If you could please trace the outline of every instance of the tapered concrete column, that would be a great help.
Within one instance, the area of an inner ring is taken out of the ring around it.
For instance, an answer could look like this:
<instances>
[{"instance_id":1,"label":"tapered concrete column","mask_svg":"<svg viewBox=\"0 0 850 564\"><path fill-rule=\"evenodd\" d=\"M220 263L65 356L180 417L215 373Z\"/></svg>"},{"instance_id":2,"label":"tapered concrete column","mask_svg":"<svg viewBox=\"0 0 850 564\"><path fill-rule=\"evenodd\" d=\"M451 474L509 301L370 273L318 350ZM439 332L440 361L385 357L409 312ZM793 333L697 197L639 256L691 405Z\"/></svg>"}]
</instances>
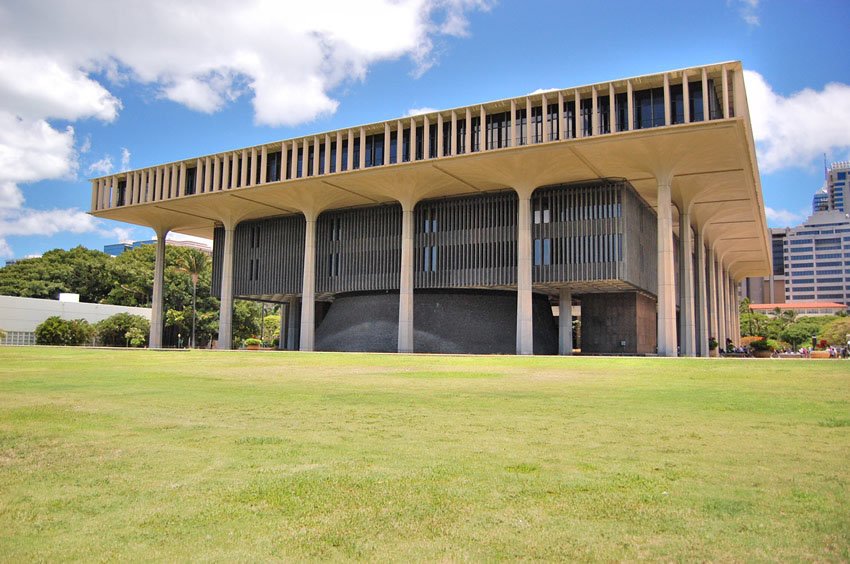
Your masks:
<instances>
[{"instance_id":1,"label":"tapered concrete column","mask_svg":"<svg viewBox=\"0 0 850 564\"><path fill-rule=\"evenodd\" d=\"M609 83L609 133L613 133L616 132L616 96L615 89L613 83Z\"/></svg>"},{"instance_id":2,"label":"tapered concrete column","mask_svg":"<svg viewBox=\"0 0 850 564\"><path fill-rule=\"evenodd\" d=\"M341 172L342 166L342 133L338 131L336 134L336 146L334 168L335 172ZM284 150L283 154L284 162L285 162L286 153Z\"/></svg>"},{"instance_id":3,"label":"tapered concrete column","mask_svg":"<svg viewBox=\"0 0 850 564\"><path fill-rule=\"evenodd\" d=\"M414 243L413 224L413 204L402 203L402 223L401 246L399 308L398 343L398 353L409 353L414 352L414 287L413 264Z\"/></svg>"},{"instance_id":4,"label":"tapered concrete column","mask_svg":"<svg viewBox=\"0 0 850 564\"><path fill-rule=\"evenodd\" d=\"M180 196L184 196L186 191L186 167L185 163L181 163L179 167L179 177L178 192Z\"/></svg>"},{"instance_id":5,"label":"tapered concrete column","mask_svg":"<svg viewBox=\"0 0 850 564\"><path fill-rule=\"evenodd\" d=\"M771 263L771 270L769 278L769 299L771 304L776 303L775 294L775 290L774 286L775 282L773 267Z\"/></svg>"},{"instance_id":6,"label":"tapered concrete column","mask_svg":"<svg viewBox=\"0 0 850 564\"><path fill-rule=\"evenodd\" d=\"M204 166L207 161L203 160L199 158L196 161L195 188L195 193L198 194L206 192L203 182L204 178L208 176L208 172L209 168Z\"/></svg>"},{"instance_id":7,"label":"tapered concrete column","mask_svg":"<svg viewBox=\"0 0 850 564\"><path fill-rule=\"evenodd\" d=\"M443 118L442 114L438 114L437 117L437 151L436 158L440 158L444 156L444 140L443 131L444 125Z\"/></svg>"},{"instance_id":8,"label":"tapered concrete column","mask_svg":"<svg viewBox=\"0 0 850 564\"><path fill-rule=\"evenodd\" d=\"M254 186L257 177L258 165L257 152L256 148L252 148L250 154L251 163L248 169L248 177L245 183L243 183L243 186Z\"/></svg>"},{"instance_id":9,"label":"tapered concrete column","mask_svg":"<svg viewBox=\"0 0 850 564\"><path fill-rule=\"evenodd\" d=\"M671 101L670 90L669 75L664 72L663 79L664 110L665 125L672 125L671 114Z\"/></svg>"},{"instance_id":10,"label":"tapered concrete column","mask_svg":"<svg viewBox=\"0 0 850 564\"><path fill-rule=\"evenodd\" d=\"M600 131L598 116L598 94L597 89L594 85L591 89L591 135L598 135Z\"/></svg>"},{"instance_id":11,"label":"tapered concrete column","mask_svg":"<svg viewBox=\"0 0 850 564\"><path fill-rule=\"evenodd\" d=\"M710 315L709 318L709 331L710 335L719 341L719 327L718 304L717 274L716 271L716 260L715 253L713 248L709 248L707 259L709 271L708 276L709 300Z\"/></svg>"},{"instance_id":12,"label":"tapered concrete column","mask_svg":"<svg viewBox=\"0 0 850 564\"><path fill-rule=\"evenodd\" d=\"M301 319L300 344L300 351L313 351L315 339L315 260L316 214L305 214L306 223L305 234L304 267L303 273Z\"/></svg>"},{"instance_id":13,"label":"tapered concrete column","mask_svg":"<svg viewBox=\"0 0 850 564\"><path fill-rule=\"evenodd\" d=\"M428 160L430 157L430 122L429 118L426 114L423 118L423 160Z\"/></svg>"},{"instance_id":14,"label":"tapered concrete column","mask_svg":"<svg viewBox=\"0 0 850 564\"><path fill-rule=\"evenodd\" d=\"M508 137L510 146L515 147L520 145L521 138L520 137L520 132L516 115L517 106L515 100L511 100L510 105L510 126L511 130Z\"/></svg>"},{"instance_id":15,"label":"tapered concrete column","mask_svg":"<svg viewBox=\"0 0 850 564\"><path fill-rule=\"evenodd\" d=\"M313 155L312 172L312 176L318 176L319 171L320 153L320 146L318 137L314 135L313 142ZM307 155L310 153L306 153Z\"/></svg>"},{"instance_id":16,"label":"tapered concrete column","mask_svg":"<svg viewBox=\"0 0 850 564\"><path fill-rule=\"evenodd\" d=\"M683 71L682 76L683 99L684 119L684 123L690 123L691 121L690 113L689 94L689 85L687 72Z\"/></svg>"},{"instance_id":17,"label":"tapered concrete column","mask_svg":"<svg viewBox=\"0 0 850 564\"><path fill-rule=\"evenodd\" d=\"M222 171L221 160L218 156L211 159L211 183L207 190L209 192L219 191L222 187ZM206 176L208 179L210 176L209 172L210 168L208 165Z\"/></svg>"},{"instance_id":18,"label":"tapered concrete column","mask_svg":"<svg viewBox=\"0 0 850 564\"><path fill-rule=\"evenodd\" d=\"M696 356L695 337L696 328L695 317L693 258L692 251L692 235L689 214L686 209L680 216L680 285L681 291L680 314L682 330L680 341L681 345L681 355L686 356Z\"/></svg>"},{"instance_id":19,"label":"tapered concrete column","mask_svg":"<svg viewBox=\"0 0 850 564\"><path fill-rule=\"evenodd\" d=\"M708 356L708 323L709 307L707 302L706 253L703 230L698 228L695 248L696 254L697 270L697 303L696 316L697 320L696 331L697 355L704 357Z\"/></svg>"},{"instance_id":20,"label":"tapered concrete column","mask_svg":"<svg viewBox=\"0 0 850 564\"><path fill-rule=\"evenodd\" d=\"M354 134L353 130L349 129L348 131L347 156L346 170L351 170L355 169L353 160L354 154ZM293 173L293 178L295 177Z\"/></svg>"},{"instance_id":21,"label":"tapered concrete column","mask_svg":"<svg viewBox=\"0 0 850 564\"><path fill-rule=\"evenodd\" d=\"M230 159L228 154L224 154L216 159L216 163L220 159L220 184L215 182L214 190L221 191L229 189L230 168Z\"/></svg>"},{"instance_id":22,"label":"tapered concrete column","mask_svg":"<svg viewBox=\"0 0 850 564\"><path fill-rule=\"evenodd\" d=\"M657 311L657 339L658 355L663 356L677 356L676 316L676 291L674 273L675 264L674 260L672 222L671 188L669 179L659 179L657 193L657 290L658 294Z\"/></svg>"},{"instance_id":23,"label":"tapered concrete column","mask_svg":"<svg viewBox=\"0 0 850 564\"><path fill-rule=\"evenodd\" d=\"M453 156L457 155L457 113L453 110L451 113L451 118L450 135L451 135L449 147L450 149L450 155Z\"/></svg>"},{"instance_id":24,"label":"tapered concrete column","mask_svg":"<svg viewBox=\"0 0 850 564\"><path fill-rule=\"evenodd\" d=\"M728 305L728 313L727 317L728 323L728 334L733 341L733 342L737 344L737 339L735 327L737 310L736 304L737 302L736 292L733 278L727 274L727 282L729 298L727 303Z\"/></svg>"},{"instance_id":25,"label":"tapered concrete column","mask_svg":"<svg viewBox=\"0 0 850 564\"><path fill-rule=\"evenodd\" d=\"M403 146L403 137L404 127L402 122L398 119L396 126L397 135L396 140L396 163L404 163Z\"/></svg>"},{"instance_id":26,"label":"tapered concrete column","mask_svg":"<svg viewBox=\"0 0 850 564\"><path fill-rule=\"evenodd\" d=\"M532 260L531 213L530 202L531 190L518 191L518 218L517 247L518 257L517 288L517 335L516 350L519 355L533 355L532 285Z\"/></svg>"},{"instance_id":27,"label":"tapered concrete column","mask_svg":"<svg viewBox=\"0 0 850 564\"><path fill-rule=\"evenodd\" d=\"M298 297L294 296L289 299L287 317L287 350L298 350L300 338L299 332L300 328L301 312L301 302Z\"/></svg>"},{"instance_id":28,"label":"tapered concrete column","mask_svg":"<svg viewBox=\"0 0 850 564\"><path fill-rule=\"evenodd\" d=\"M415 118L411 118L410 121L409 162L414 162L418 159L416 157L417 135L417 131L416 133L417 126Z\"/></svg>"},{"instance_id":29,"label":"tapered concrete column","mask_svg":"<svg viewBox=\"0 0 850 564\"><path fill-rule=\"evenodd\" d=\"M359 136L360 141L359 162L359 169L362 170L365 168L366 140L366 135L365 128L361 126ZM306 162L307 155L306 150L306 141L305 144L305 152L304 157ZM303 306L302 308L302 318L303 316ZM305 177L306 175L306 167L305 169ZM303 333L302 338L303 340Z\"/></svg>"},{"instance_id":30,"label":"tapered concrete column","mask_svg":"<svg viewBox=\"0 0 850 564\"><path fill-rule=\"evenodd\" d=\"M125 206L127 203L132 204L138 203L137 198L136 192L135 175L129 172L126 177L125 184Z\"/></svg>"},{"instance_id":31,"label":"tapered concrete column","mask_svg":"<svg viewBox=\"0 0 850 564\"><path fill-rule=\"evenodd\" d=\"M286 341L285 337L286 331L286 312L287 308L284 303L279 303L279 326L280 328L278 344L278 350L286 350Z\"/></svg>"},{"instance_id":32,"label":"tapered concrete column","mask_svg":"<svg viewBox=\"0 0 850 564\"><path fill-rule=\"evenodd\" d=\"M575 108L574 112L575 116L575 138L578 139L583 137L584 132L583 132L580 103L581 98L579 93L577 89L574 93L574 104Z\"/></svg>"},{"instance_id":33,"label":"tapered concrete column","mask_svg":"<svg viewBox=\"0 0 850 564\"><path fill-rule=\"evenodd\" d=\"M722 110L722 114L724 118L730 118L729 107L729 100L728 77L728 72L726 66L722 66L721 71L722 95L721 99L723 106Z\"/></svg>"},{"instance_id":34,"label":"tapered concrete column","mask_svg":"<svg viewBox=\"0 0 850 564\"><path fill-rule=\"evenodd\" d=\"M471 112L470 108L467 108L465 115L464 148L464 153L468 153L472 152L472 148L471 139L472 131Z\"/></svg>"},{"instance_id":35,"label":"tapered concrete column","mask_svg":"<svg viewBox=\"0 0 850 564\"><path fill-rule=\"evenodd\" d=\"M628 130L630 131L634 130L634 104L633 89L633 85L631 81L627 81L627 116Z\"/></svg>"},{"instance_id":36,"label":"tapered concrete column","mask_svg":"<svg viewBox=\"0 0 850 564\"><path fill-rule=\"evenodd\" d=\"M167 229L159 229L157 232L157 239L155 255L155 266L154 273L151 317L149 341L149 347L155 349L162 348L163 324L164 305L163 301L165 256L166 242L168 231Z\"/></svg>"},{"instance_id":37,"label":"tapered concrete column","mask_svg":"<svg viewBox=\"0 0 850 564\"><path fill-rule=\"evenodd\" d=\"M261 159L259 164L260 168L260 178L259 182L264 185L267 181L268 157L268 150L266 146L261 147ZM328 146L328 152L329 150L329 144Z\"/></svg>"},{"instance_id":38,"label":"tapered concrete column","mask_svg":"<svg viewBox=\"0 0 850 564\"><path fill-rule=\"evenodd\" d=\"M158 201L162 199L162 169L158 167L154 173L154 195L153 200Z\"/></svg>"},{"instance_id":39,"label":"tapered concrete column","mask_svg":"<svg viewBox=\"0 0 850 564\"><path fill-rule=\"evenodd\" d=\"M727 294L725 282L726 278L722 262L720 259L717 266L718 288L718 340L721 350L725 350L725 345L727 334L726 314L727 308Z\"/></svg>"},{"instance_id":40,"label":"tapered concrete column","mask_svg":"<svg viewBox=\"0 0 850 564\"><path fill-rule=\"evenodd\" d=\"M562 140L566 139L566 133L567 129L565 120L564 103L564 97L563 92L558 92L558 140Z\"/></svg>"},{"instance_id":41,"label":"tapered concrete column","mask_svg":"<svg viewBox=\"0 0 850 564\"><path fill-rule=\"evenodd\" d=\"M703 117L704 122L710 119L709 103L708 90L708 83L707 72L704 66L701 73L702 95Z\"/></svg>"},{"instance_id":42,"label":"tapered concrete column","mask_svg":"<svg viewBox=\"0 0 850 564\"><path fill-rule=\"evenodd\" d=\"M247 164L248 154L247 149L243 149L241 156L241 163L239 167L239 177L240 181L239 186L244 187L248 186L248 168ZM306 148L307 146L305 141L305 163L306 161Z\"/></svg>"},{"instance_id":43,"label":"tapered concrete column","mask_svg":"<svg viewBox=\"0 0 850 564\"><path fill-rule=\"evenodd\" d=\"M573 348L572 333L572 303L571 290L563 288L559 290L559 355L572 355Z\"/></svg>"},{"instance_id":44,"label":"tapered concrete column","mask_svg":"<svg viewBox=\"0 0 850 564\"><path fill-rule=\"evenodd\" d=\"M239 157L235 152L230 155L231 180L230 184L230 188L236 188L239 183Z\"/></svg>"},{"instance_id":45,"label":"tapered concrete column","mask_svg":"<svg viewBox=\"0 0 850 564\"><path fill-rule=\"evenodd\" d=\"M480 113L479 136L479 151L487 151L486 140L486 111L483 104L480 109Z\"/></svg>"},{"instance_id":46,"label":"tapered concrete column","mask_svg":"<svg viewBox=\"0 0 850 564\"><path fill-rule=\"evenodd\" d=\"M225 235L222 262L222 272L218 340L218 349L227 350L232 349L232 325L233 303L233 264L235 229L235 224L229 222L224 224Z\"/></svg>"}]
</instances>

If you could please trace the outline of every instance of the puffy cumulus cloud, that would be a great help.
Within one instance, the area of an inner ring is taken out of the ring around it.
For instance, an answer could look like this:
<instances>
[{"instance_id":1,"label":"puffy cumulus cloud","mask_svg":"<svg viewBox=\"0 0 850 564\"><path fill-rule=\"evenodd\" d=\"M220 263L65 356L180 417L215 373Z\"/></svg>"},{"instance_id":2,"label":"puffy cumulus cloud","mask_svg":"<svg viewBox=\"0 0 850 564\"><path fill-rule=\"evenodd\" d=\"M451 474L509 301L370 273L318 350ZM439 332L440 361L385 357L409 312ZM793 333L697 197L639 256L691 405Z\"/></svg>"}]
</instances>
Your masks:
<instances>
[{"instance_id":1,"label":"puffy cumulus cloud","mask_svg":"<svg viewBox=\"0 0 850 564\"><path fill-rule=\"evenodd\" d=\"M765 214L768 221L772 226L786 226L797 225L806 219L806 214L794 212L788 210L780 209L776 209L769 207L765 207Z\"/></svg>"},{"instance_id":2,"label":"puffy cumulus cloud","mask_svg":"<svg viewBox=\"0 0 850 564\"><path fill-rule=\"evenodd\" d=\"M121 155L121 171L126 171L130 169L130 161L131 155L130 151L126 148L122 146Z\"/></svg>"},{"instance_id":3,"label":"puffy cumulus cloud","mask_svg":"<svg viewBox=\"0 0 850 564\"><path fill-rule=\"evenodd\" d=\"M88 166L87 171L90 174L95 174L101 176L109 175L113 171L114 167L111 156L106 154L104 157L92 163Z\"/></svg>"},{"instance_id":4,"label":"puffy cumulus cloud","mask_svg":"<svg viewBox=\"0 0 850 564\"><path fill-rule=\"evenodd\" d=\"M0 258L13 258L13 253L12 249L4 239L0 238Z\"/></svg>"},{"instance_id":5,"label":"puffy cumulus cloud","mask_svg":"<svg viewBox=\"0 0 850 564\"><path fill-rule=\"evenodd\" d=\"M761 74L753 71L744 71L748 102L761 171L769 173L784 168L795 167L808 168L825 153L845 152L850 146L850 85L839 83L829 83L820 91L808 88L786 97L776 93Z\"/></svg>"},{"instance_id":6,"label":"puffy cumulus cloud","mask_svg":"<svg viewBox=\"0 0 850 564\"><path fill-rule=\"evenodd\" d=\"M728 4L734 4L737 8L739 15L745 23L752 27L759 26L760 22L758 11L760 0L729 0Z\"/></svg>"},{"instance_id":7,"label":"puffy cumulus cloud","mask_svg":"<svg viewBox=\"0 0 850 564\"><path fill-rule=\"evenodd\" d=\"M430 107L423 107L419 108L411 108L406 112L406 116L416 116L436 112L437 109Z\"/></svg>"},{"instance_id":8,"label":"puffy cumulus cloud","mask_svg":"<svg viewBox=\"0 0 850 564\"><path fill-rule=\"evenodd\" d=\"M5 59L0 66L0 95L14 96L19 110L42 116L48 107L53 117L93 116L110 121L120 109L120 102L91 77L100 72L113 81L130 80L152 85L160 96L201 112L213 113L245 93L251 94L257 123L269 125L295 125L335 111L337 103L329 93L343 81L364 78L370 65L378 61L409 57L420 74L434 63L435 41L441 36L466 36L469 31L468 12L489 9L489 0L327 0L293 3L270 0L192 0L175 4L170 0L122 3L109 0L91 0L84 11L68 0L46 0L39 2L17 2L3 7L0 23L0 59ZM37 82L22 85L19 76L38 76Z\"/></svg>"}]
</instances>

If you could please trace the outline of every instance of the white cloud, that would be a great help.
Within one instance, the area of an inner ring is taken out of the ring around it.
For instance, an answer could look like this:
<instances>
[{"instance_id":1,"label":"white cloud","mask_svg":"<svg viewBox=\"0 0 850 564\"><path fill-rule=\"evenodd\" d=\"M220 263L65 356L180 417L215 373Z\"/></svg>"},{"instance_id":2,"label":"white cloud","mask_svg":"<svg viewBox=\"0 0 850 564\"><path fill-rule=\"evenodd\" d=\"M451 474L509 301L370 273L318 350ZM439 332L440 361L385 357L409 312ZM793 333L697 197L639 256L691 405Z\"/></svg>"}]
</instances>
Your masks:
<instances>
[{"instance_id":1,"label":"white cloud","mask_svg":"<svg viewBox=\"0 0 850 564\"><path fill-rule=\"evenodd\" d=\"M845 152L850 146L850 85L839 83L829 83L820 91L807 88L786 97L776 93L759 73L752 71L744 71L748 102L754 135L757 146L760 170L769 173L780 169L794 167L807 168L815 161L821 161L823 153Z\"/></svg>"},{"instance_id":2,"label":"white cloud","mask_svg":"<svg viewBox=\"0 0 850 564\"><path fill-rule=\"evenodd\" d=\"M129 170L130 166L130 160L131 152L126 148L122 147L121 154L121 171L125 171Z\"/></svg>"},{"instance_id":3,"label":"white cloud","mask_svg":"<svg viewBox=\"0 0 850 564\"><path fill-rule=\"evenodd\" d=\"M530 95L528 96L542 94L550 92L556 91L559 89L555 88L539 88L527 94Z\"/></svg>"},{"instance_id":4,"label":"white cloud","mask_svg":"<svg viewBox=\"0 0 850 564\"><path fill-rule=\"evenodd\" d=\"M322 0L306 3L279 2L275 0L211 0L124 2L89 0L85 9L63 0L4 3L0 9L0 244L5 253L11 252L3 235L98 232L112 237L120 234L100 228L98 221L77 210L28 210L19 185L49 179L74 178L79 167L78 156L92 150L88 137L76 151L72 126L56 127L49 120L75 121L88 118L110 123L116 119L123 104L108 88L133 82L150 86L157 95L204 113L216 112L242 95L251 95L256 123L268 125L296 125L336 111L338 104L330 92L345 81L364 79L372 63L409 57L420 74L434 63L435 40L442 36L467 36L469 11L488 9L488 0ZM111 156L89 164L89 172L109 173L115 168ZM130 152L123 148L120 169L130 168Z\"/></svg>"},{"instance_id":5,"label":"white cloud","mask_svg":"<svg viewBox=\"0 0 850 564\"><path fill-rule=\"evenodd\" d=\"M735 0L734 2L737 6L739 15L750 27L760 26L760 19L758 13L758 9L760 0Z\"/></svg>"},{"instance_id":6,"label":"white cloud","mask_svg":"<svg viewBox=\"0 0 850 564\"><path fill-rule=\"evenodd\" d=\"M791 226L800 224L806 217L806 215L802 213L797 213L782 209L776 209L769 207L765 207L765 213L766 217L770 223L776 226Z\"/></svg>"},{"instance_id":7,"label":"white cloud","mask_svg":"<svg viewBox=\"0 0 850 564\"><path fill-rule=\"evenodd\" d=\"M4 239L0 238L0 258L13 258L14 255L11 247L7 243Z\"/></svg>"},{"instance_id":8,"label":"white cloud","mask_svg":"<svg viewBox=\"0 0 850 564\"><path fill-rule=\"evenodd\" d=\"M427 107L422 107L420 108L412 108L407 111L405 115L409 117L432 113L437 111L437 108Z\"/></svg>"},{"instance_id":9,"label":"white cloud","mask_svg":"<svg viewBox=\"0 0 850 564\"><path fill-rule=\"evenodd\" d=\"M114 166L110 155L105 155L103 158L90 164L87 171L90 175L96 173L102 176L109 175L113 170Z\"/></svg>"},{"instance_id":10,"label":"white cloud","mask_svg":"<svg viewBox=\"0 0 850 564\"><path fill-rule=\"evenodd\" d=\"M244 94L252 95L256 122L269 125L294 125L336 110L337 102L329 93L345 80L362 80L374 62L410 57L420 73L434 64L435 39L446 36L462 37L469 33L468 12L488 9L489 0L321 0L308 3L294 3L271 0L172 2L168 0L152 0L142 3L120 3L109 0L90 0L84 13L77 5L59 0L46 0L38 2L22 2L4 6L0 29L0 98L13 96L18 113L72 119L87 116L111 121L122 103L93 78L98 71L114 82L131 81L152 85L159 95L198 111L212 113ZM37 77L32 81L19 81L20 76Z\"/></svg>"}]
</instances>

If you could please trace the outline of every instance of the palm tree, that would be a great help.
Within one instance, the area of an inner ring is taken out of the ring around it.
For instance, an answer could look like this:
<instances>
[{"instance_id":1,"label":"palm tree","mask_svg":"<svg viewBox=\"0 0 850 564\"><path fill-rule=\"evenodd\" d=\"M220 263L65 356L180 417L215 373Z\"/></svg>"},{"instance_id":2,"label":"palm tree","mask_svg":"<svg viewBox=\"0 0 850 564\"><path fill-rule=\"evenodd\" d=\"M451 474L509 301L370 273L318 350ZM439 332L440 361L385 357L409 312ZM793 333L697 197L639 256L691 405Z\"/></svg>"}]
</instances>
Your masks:
<instances>
[{"instance_id":1,"label":"palm tree","mask_svg":"<svg viewBox=\"0 0 850 564\"><path fill-rule=\"evenodd\" d=\"M186 273L190 275L193 284L192 303L192 330L191 335L190 348L195 348L196 344L195 340L196 320L196 299L197 285L201 274L205 272L209 264L209 259L208 255L201 251L194 249L186 249L184 253L179 258L177 266L178 271Z\"/></svg>"}]
</instances>

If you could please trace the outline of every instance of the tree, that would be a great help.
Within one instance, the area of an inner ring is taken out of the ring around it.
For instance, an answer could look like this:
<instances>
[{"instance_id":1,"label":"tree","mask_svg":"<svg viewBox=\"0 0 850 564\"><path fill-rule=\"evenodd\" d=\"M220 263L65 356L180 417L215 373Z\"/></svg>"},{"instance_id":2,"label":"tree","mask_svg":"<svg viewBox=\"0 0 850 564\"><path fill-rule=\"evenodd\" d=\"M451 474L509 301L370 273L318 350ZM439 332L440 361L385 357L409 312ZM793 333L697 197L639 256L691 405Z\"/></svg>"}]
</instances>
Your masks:
<instances>
[{"instance_id":1,"label":"tree","mask_svg":"<svg viewBox=\"0 0 850 564\"><path fill-rule=\"evenodd\" d=\"M149 335L150 329L150 324L148 320L142 316L125 313L119 313L97 323L95 326L99 341L102 345L111 346L128 346L128 342L127 333L133 331L134 337L138 332L145 336ZM142 346L146 343L146 339L142 339L141 344L132 346Z\"/></svg>"},{"instance_id":2,"label":"tree","mask_svg":"<svg viewBox=\"0 0 850 564\"><path fill-rule=\"evenodd\" d=\"M111 257L104 253L79 246L67 251L58 248L47 252L41 257L26 259L0 269L0 294L5 295L49 299L56 299L61 292L79 293L82 302L100 303L109 292L113 284L110 268Z\"/></svg>"},{"instance_id":3,"label":"tree","mask_svg":"<svg viewBox=\"0 0 850 564\"><path fill-rule=\"evenodd\" d=\"M52 316L47 319L38 326L35 331L36 343L40 345L60 345L69 346L82 345L90 342L94 334L94 328L86 321L82 319L72 320L65 320L57 316Z\"/></svg>"},{"instance_id":4,"label":"tree","mask_svg":"<svg viewBox=\"0 0 850 564\"><path fill-rule=\"evenodd\" d=\"M820 335L822 339L826 340L829 345L836 346L847 346L848 338L850 334L850 317L842 316L838 316L823 327Z\"/></svg>"},{"instance_id":5,"label":"tree","mask_svg":"<svg viewBox=\"0 0 850 564\"><path fill-rule=\"evenodd\" d=\"M207 271L209 261L209 257L204 253L195 249L186 249L187 252L178 257L177 270L185 273L189 275L192 282L192 322L190 348L195 348L196 344L196 304L197 288L200 276Z\"/></svg>"}]
</instances>

